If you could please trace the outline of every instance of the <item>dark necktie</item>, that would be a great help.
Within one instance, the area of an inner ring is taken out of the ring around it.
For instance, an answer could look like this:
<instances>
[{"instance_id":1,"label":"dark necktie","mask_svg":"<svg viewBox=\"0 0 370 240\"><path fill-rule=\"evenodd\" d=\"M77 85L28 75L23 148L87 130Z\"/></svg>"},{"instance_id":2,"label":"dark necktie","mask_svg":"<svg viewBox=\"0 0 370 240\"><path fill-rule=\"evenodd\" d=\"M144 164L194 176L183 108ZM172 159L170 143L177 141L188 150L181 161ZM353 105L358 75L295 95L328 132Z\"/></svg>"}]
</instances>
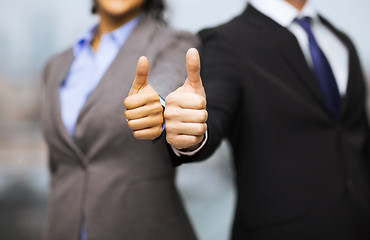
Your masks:
<instances>
[{"instance_id":1,"label":"dark necktie","mask_svg":"<svg viewBox=\"0 0 370 240\"><path fill-rule=\"evenodd\" d=\"M331 68L324 54L320 48L313 34L311 27L311 20L308 16L303 18L294 20L307 32L309 43L309 48L312 60L313 67L313 71L316 77L326 103L336 120L338 120L339 116L339 112L340 104L341 99L339 93L335 78Z\"/></svg>"}]
</instances>

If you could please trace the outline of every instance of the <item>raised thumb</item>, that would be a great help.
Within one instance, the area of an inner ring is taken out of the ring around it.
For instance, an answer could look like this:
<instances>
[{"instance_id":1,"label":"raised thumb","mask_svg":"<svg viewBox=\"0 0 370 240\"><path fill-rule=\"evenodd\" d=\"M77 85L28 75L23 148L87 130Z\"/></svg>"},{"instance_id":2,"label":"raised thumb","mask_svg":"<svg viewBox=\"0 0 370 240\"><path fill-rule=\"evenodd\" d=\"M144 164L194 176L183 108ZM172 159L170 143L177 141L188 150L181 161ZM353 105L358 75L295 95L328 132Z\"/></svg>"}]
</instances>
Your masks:
<instances>
[{"instance_id":1,"label":"raised thumb","mask_svg":"<svg viewBox=\"0 0 370 240\"><path fill-rule=\"evenodd\" d=\"M149 63L148 59L144 56L143 56L141 57L140 57L137 64L136 75L129 93L129 95L135 94L137 93L143 88L147 85L147 77L149 70Z\"/></svg>"},{"instance_id":2,"label":"raised thumb","mask_svg":"<svg viewBox=\"0 0 370 240\"><path fill-rule=\"evenodd\" d=\"M187 52L186 57L187 78L187 79L184 85L187 85L193 88L196 92L202 89L203 89L202 81L200 75L200 70L201 66L200 63L200 59L198 51L194 48L190 48Z\"/></svg>"}]
</instances>

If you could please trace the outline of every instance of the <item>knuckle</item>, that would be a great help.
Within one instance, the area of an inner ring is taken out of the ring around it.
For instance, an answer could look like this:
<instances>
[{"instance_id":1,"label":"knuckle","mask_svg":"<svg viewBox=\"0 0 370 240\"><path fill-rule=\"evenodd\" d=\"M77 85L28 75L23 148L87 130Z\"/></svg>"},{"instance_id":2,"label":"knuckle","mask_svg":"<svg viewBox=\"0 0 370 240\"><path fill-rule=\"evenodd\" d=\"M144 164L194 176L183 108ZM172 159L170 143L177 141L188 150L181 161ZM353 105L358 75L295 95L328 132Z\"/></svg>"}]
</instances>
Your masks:
<instances>
[{"instance_id":1,"label":"knuckle","mask_svg":"<svg viewBox=\"0 0 370 240\"><path fill-rule=\"evenodd\" d=\"M130 119L130 113L126 110L124 113L126 119Z\"/></svg>"},{"instance_id":2,"label":"knuckle","mask_svg":"<svg viewBox=\"0 0 370 240\"><path fill-rule=\"evenodd\" d=\"M157 138L159 136L162 134L162 127L157 127L155 134Z\"/></svg>"},{"instance_id":3,"label":"knuckle","mask_svg":"<svg viewBox=\"0 0 370 240\"><path fill-rule=\"evenodd\" d=\"M148 94L148 99L153 102L158 101L159 101L159 96L154 90L152 91Z\"/></svg>"},{"instance_id":4,"label":"knuckle","mask_svg":"<svg viewBox=\"0 0 370 240\"><path fill-rule=\"evenodd\" d=\"M148 134L144 131L133 131L133 134L136 139L142 140L149 139L149 138Z\"/></svg>"},{"instance_id":5,"label":"knuckle","mask_svg":"<svg viewBox=\"0 0 370 240\"><path fill-rule=\"evenodd\" d=\"M203 107L205 109L207 105L207 103L206 98L202 97Z\"/></svg>"},{"instance_id":6,"label":"knuckle","mask_svg":"<svg viewBox=\"0 0 370 240\"><path fill-rule=\"evenodd\" d=\"M191 136L189 143L192 145L194 145L198 143L199 143L198 137L194 136Z\"/></svg>"},{"instance_id":7,"label":"knuckle","mask_svg":"<svg viewBox=\"0 0 370 240\"><path fill-rule=\"evenodd\" d=\"M166 140L170 145L174 145L173 137L174 136L170 134L166 134Z\"/></svg>"},{"instance_id":8,"label":"knuckle","mask_svg":"<svg viewBox=\"0 0 370 240\"><path fill-rule=\"evenodd\" d=\"M130 105L131 105L129 97L127 97L126 99L125 97L124 103L123 101L124 106L126 109L130 109Z\"/></svg>"},{"instance_id":9,"label":"knuckle","mask_svg":"<svg viewBox=\"0 0 370 240\"><path fill-rule=\"evenodd\" d=\"M157 113L161 113L163 112L163 108L161 103L159 101L157 102L154 104L153 104L152 108L152 112Z\"/></svg>"},{"instance_id":10,"label":"knuckle","mask_svg":"<svg viewBox=\"0 0 370 240\"><path fill-rule=\"evenodd\" d=\"M204 110L204 122L207 122L208 118L209 114L208 116L208 111L206 110Z\"/></svg>"},{"instance_id":11,"label":"knuckle","mask_svg":"<svg viewBox=\"0 0 370 240\"><path fill-rule=\"evenodd\" d=\"M196 139L196 143L193 145L198 144L203 140L203 136L197 136Z\"/></svg>"},{"instance_id":12,"label":"knuckle","mask_svg":"<svg viewBox=\"0 0 370 240\"><path fill-rule=\"evenodd\" d=\"M141 139L139 138L140 136L140 135L137 131L133 131L133 136L137 139Z\"/></svg>"},{"instance_id":13,"label":"knuckle","mask_svg":"<svg viewBox=\"0 0 370 240\"><path fill-rule=\"evenodd\" d=\"M201 113L201 119L200 117L201 122L206 122L208 118L208 112L205 110L204 109Z\"/></svg>"},{"instance_id":14,"label":"knuckle","mask_svg":"<svg viewBox=\"0 0 370 240\"><path fill-rule=\"evenodd\" d=\"M170 124L172 123L168 121L166 122L165 123L165 128L167 133L167 137L168 136L174 133L173 129L174 131L173 124Z\"/></svg>"},{"instance_id":15,"label":"knuckle","mask_svg":"<svg viewBox=\"0 0 370 240\"><path fill-rule=\"evenodd\" d=\"M151 119L151 123L155 126L161 125L163 123L163 119L162 116L157 114L157 115L152 116Z\"/></svg>"},{"instance_id":16,"label":"knuckle","mask_svg":"<svg viewBox=\"0 0 370 240\"><path fill-rule=\"evenodd\" d=\"M177 139L174 144L174 147L178 149L182 149L186 148L187 144L186 141L185 141L181 139Z\"/></svg>"},{"instance_id":17,"label":"knuckle","mask_svg":"<svg viewBox=\"0 0 370 240\"><path fill-rule=\"evenodd\" d=\"M162 112L164 108L161 102L159 101L158 100L156 105L159 111Z\"/></svg>"},{"instance_id":18,"label":"knuckle","mask_svg":"<svg viewBox=\"0 0 370 240\"><path fill-rule=\"evenodd\" d=\"M128 125L130 129L133 129L135 124L131 121L128 121Z\"/></svg>"},{"instance_id":19,"label":"knuckle","mask_svg":"<svg viewBox=\"0 0 370 240\"><path fill-rule=\"evenodd\" d=\"M200 97L199 100L199 104L200 108L205 109L206 107L206 99L204 97Z\"/></svg>"},{"instance_id":20,"label":"knuckle","mask_svg":"<svg viewBox=\"0 0 370 240\"><path fill-rule=\"evenodd\" d=\"M162 115L157 115L156 120L157 125L162 125L163 121L163 119Z\"/></svg>"},{"instance_id":21,"label":"knuckle","mask_svg":"<svg viewBox=\"0 0 370 240\"><path fill-rule=\"evenodd\" d=\"M174 116L174 112L171 110L166 108L164 112L164 117L166 120L167 121L171 120L171 118L172 120Z\"/></svg>"},{"instance_id":22,"label":"knuckle","mask_svg":"<svg viewBox=\"0 0 370 240\"><path fill-rule=\"evenodd\" d=\"M198 96L194 99L194 103L195 103L197 108L200 109L202 109L203 104L202 99L200 96Z\"/></svg>"},{"instance_id":23,"label":"knuckle","mask_svg":"<svg viewBox=\"0 0 370 240\"><path fill-rule=\"evenodd\" d=\"M199 124L196 134L199 135L203 134L205 131L205 125L203 124Z\"/></svg>"},{"instance_id":24,"label":"knuckle","mask_svg":"<svg viewBox=\"0 0 370 240\"><path fill-rule=\"evenodd\" d=\"M175 104L176 100L176 97L174 93L172 93L168 95L165 100L166 106L169 105Z\"/></svg>"},{"instance_id":25,"label":"knuckle","mask_svg":"<svg viewBox=\"0 0 370 240\"><path fill-rule=\"evenodd\" d=\"M200 134L203 134L206 130L207 127L206 124L202 124L200 129L200 131L201 129Z\"/></svg>"}]
</instances>

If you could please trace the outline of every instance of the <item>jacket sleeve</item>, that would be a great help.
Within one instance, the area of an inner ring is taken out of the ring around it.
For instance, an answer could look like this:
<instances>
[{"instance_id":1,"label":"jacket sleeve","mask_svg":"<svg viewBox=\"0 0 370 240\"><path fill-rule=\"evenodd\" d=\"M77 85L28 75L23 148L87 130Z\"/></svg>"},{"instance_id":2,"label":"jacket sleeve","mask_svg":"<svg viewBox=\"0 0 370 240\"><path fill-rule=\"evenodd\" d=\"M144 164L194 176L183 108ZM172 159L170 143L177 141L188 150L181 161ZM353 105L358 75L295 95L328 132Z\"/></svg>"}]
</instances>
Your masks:
<instances>
[{"instance_id":1,"label":"jacket sleeve","mask_svg":"<svg viewBox=\"0 0 370 240\"><path fill-rule=\"evenodd\" d=\"M219 145L222 139L229 137L236 118L239 106L241 103L242 94L241 79L242 78L240 68L242 67L238 59L237 49L233 48L225 35L213 30L206 30L199 33L202 43L201 52L201 75L204 87L206 92L208 117L207 126L208 124L208 139L205 145L199 152L192 156L176 156L169 146L173 166L177 166L183 163L192 162L206 159L213 154Z\"/></svg>"},{"instance_id":2,"label":"jacket sleeve","mask_svg":"<svg viewBox=\"0 0 370 240\"><path fill-rule=\"evenodd\" d=\"M172 92L185 83L186 75L186 53L189 48L198 48L199 44L198 37L190 33L177 31L168 31L168 29L160 29L157 34L162 36L156 38L155 41L160 41L160 43L152 45L160 46L155 51L155 53L149 61L150 68L148 78L148 83L157 91L160 96L164 99Z\"/></svg>"}]
</instances>

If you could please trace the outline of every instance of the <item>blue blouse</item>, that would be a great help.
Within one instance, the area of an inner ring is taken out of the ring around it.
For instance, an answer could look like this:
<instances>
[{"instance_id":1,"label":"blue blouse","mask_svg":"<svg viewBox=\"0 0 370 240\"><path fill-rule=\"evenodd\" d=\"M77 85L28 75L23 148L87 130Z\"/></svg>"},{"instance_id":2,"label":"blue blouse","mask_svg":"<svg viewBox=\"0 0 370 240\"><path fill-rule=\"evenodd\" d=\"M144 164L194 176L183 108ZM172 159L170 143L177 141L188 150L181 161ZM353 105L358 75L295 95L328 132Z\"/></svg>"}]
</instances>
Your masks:
<instances>
[{"instance_id":1,"label":"blue blouse","mask_svg":"<svg viewBox=\"0 0 370 240\"><path fill-rule=\"evenodd\" d=\"M67 76L60 86L59 93L61 108L61 113L63 122L69 134L73 137L76 123L78 119L79 113L92 91L94 90L113 61L124 43L142 17L142 14L136 17L112 32L102 35L100 41L99 46L96 52L94 52L90 45L98 25L96 25L83 34L73 46L74 59L67 75Z\"/></svg>"}]
</instances>

